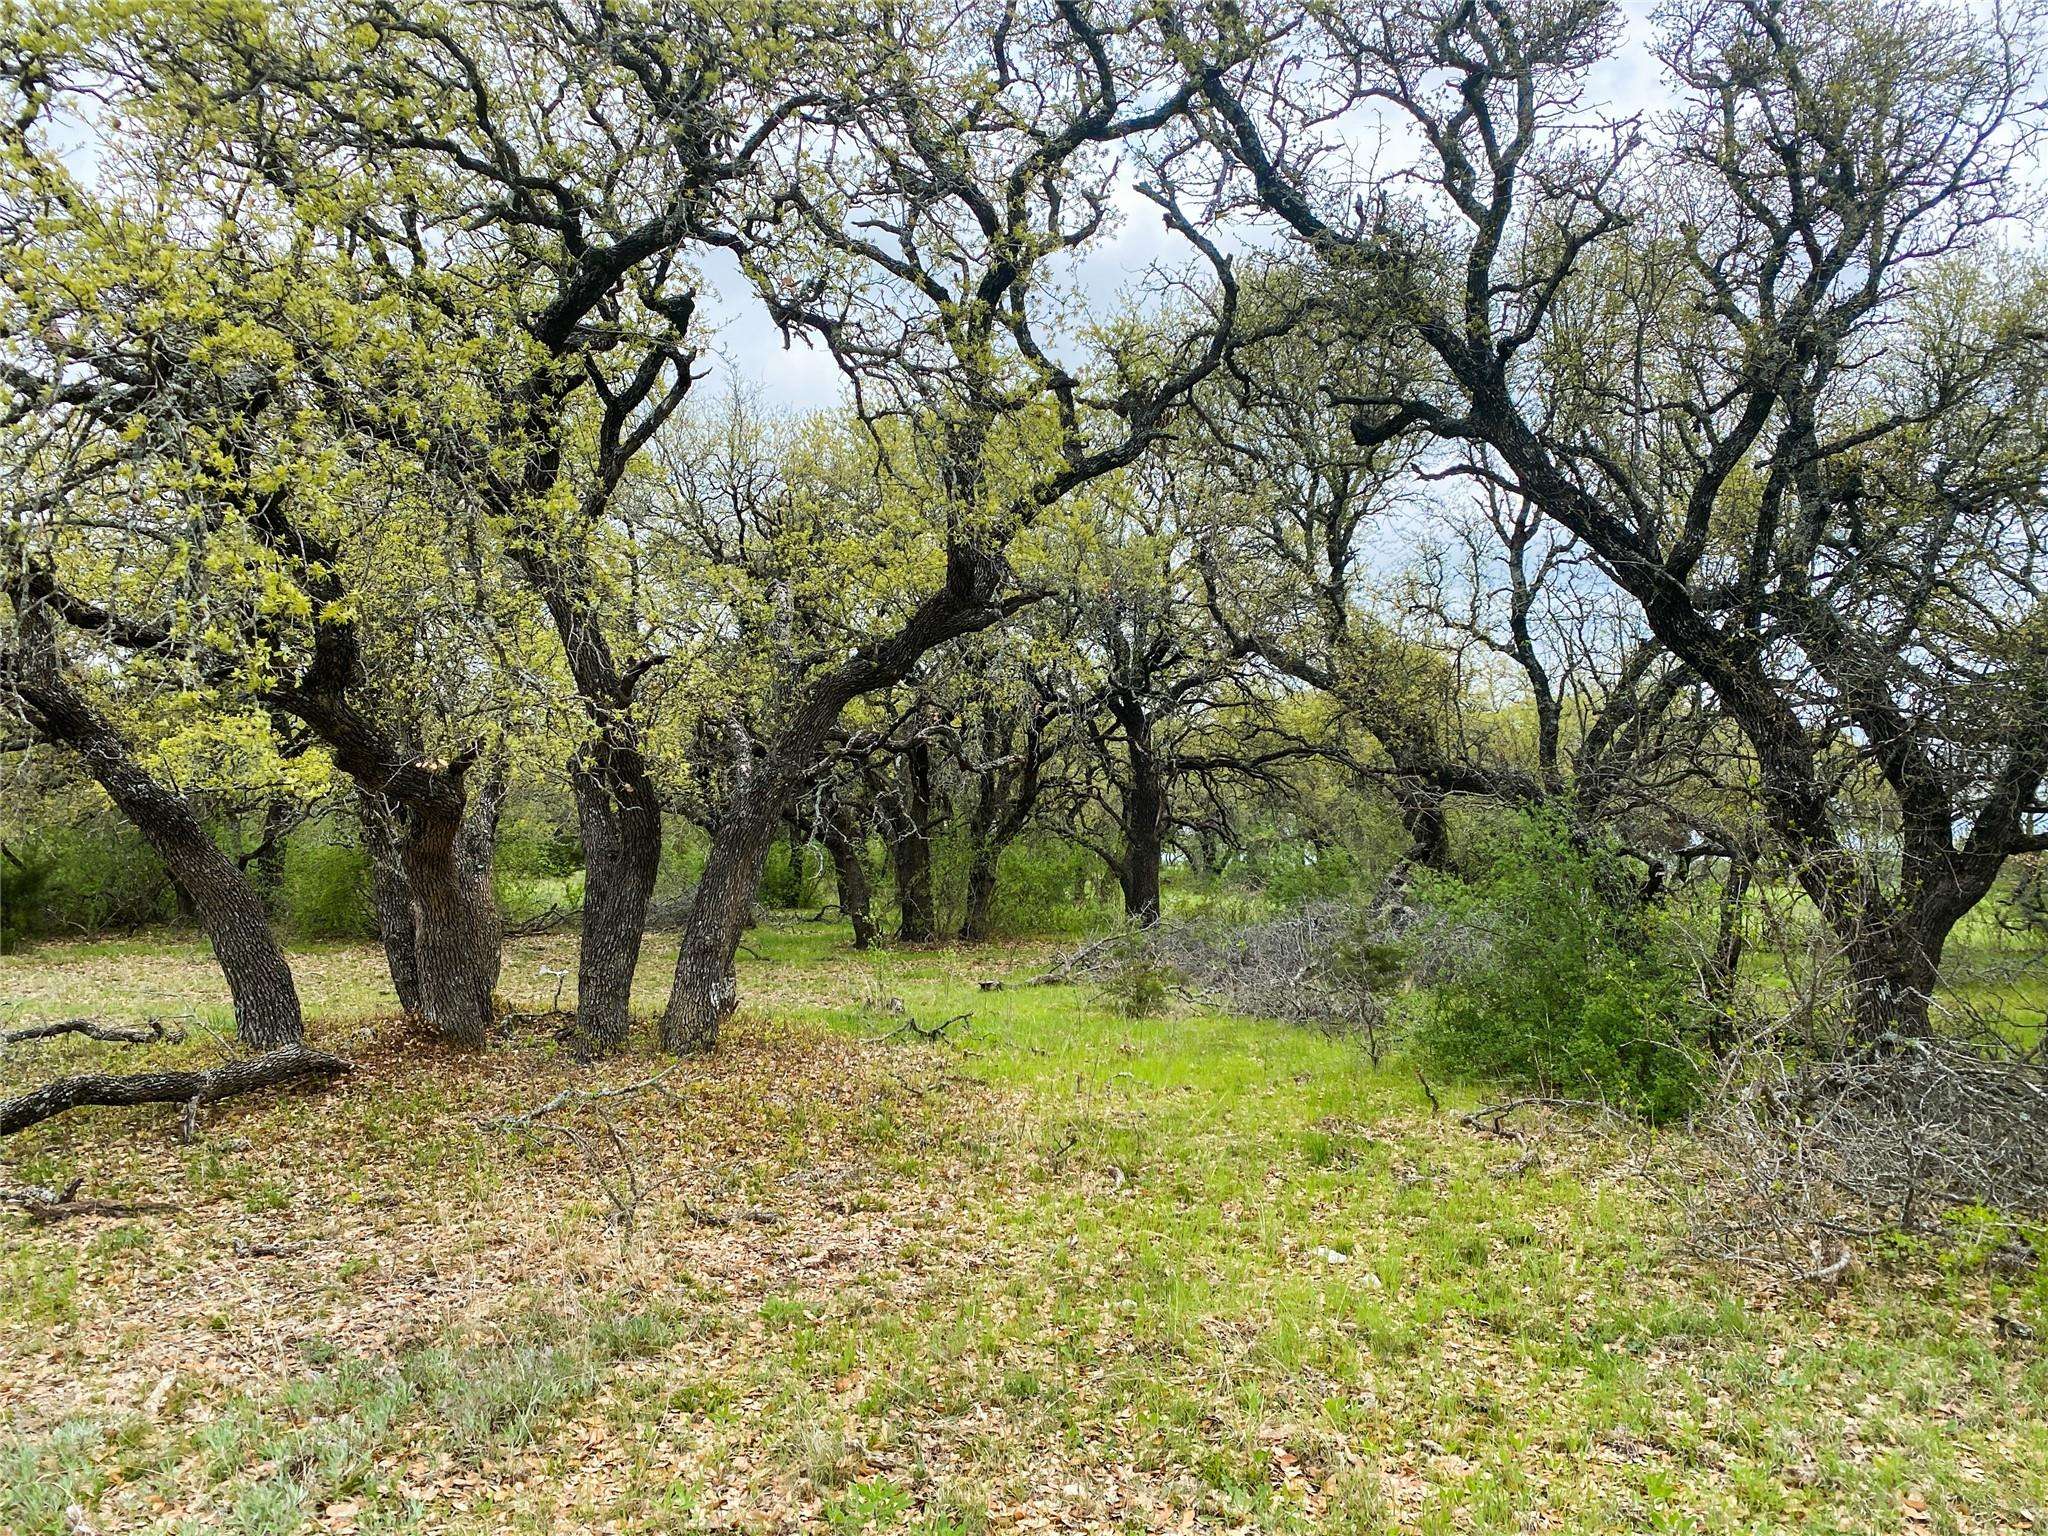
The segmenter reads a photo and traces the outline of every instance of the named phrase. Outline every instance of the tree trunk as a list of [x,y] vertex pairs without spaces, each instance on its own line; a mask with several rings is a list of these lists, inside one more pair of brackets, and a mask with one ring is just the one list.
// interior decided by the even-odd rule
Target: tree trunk
[[1166,811],[1164,789],[1149,741],[1141,734],[1133,734],[1126,753],[1130,778],[1123,791],[1123,858],[1117,871],[1128,921],[1147,927],[1157,922],[1161,914],[1161,891]]
[[1894,1039],[1926,1038],[1931,1032],[1931,1004],[1947,929],[1933,937],[1918,931],[1911,919],[1903,915],[1888,922],[1874,922],[1849,938],[1848,955],[1857,1045],[1879,1049]]
[[930,747],[922,741],[914,743],[904,754],[897,815],[889,844],[899,912],[898,938],[905,943],[927,943],[935,939],[937,930],[931,856],[933,807]]
[[285,871],[286,841],[293,823],[293,806],[290,800],[274,797],[266,806],[260,833],[260,840],[252,861],[255,882],[273,916],[281,916]]
[[992,596],[1008,575],[1007,566],[970,546],[957,543],[948,547],[945,586],[925,597],[896,633],[867,645],[809,687],[786,726],[770,744],[757,773],[748,740],[737,743],[735,782],[727,814],[714,830],[709,857],[686,920],[672,990],[661,1028],[662,1047],[671,1051],[710,1051],[715,1045],[720,1025],[738,1005],[734,957],[759,887],[763,865],[785,807],[814,764],[840,714],[852,699],[900,681],[919,658],[950,639],[990,626],[1005,615]]
[[246,1046],[262,1051],[299,1043],[303,1037],[303,1020],[291,971],[273,935],[262,898],[234,861],[217,846],[182,795],[156,781],[135,761],[119,734],[58,675],[52,659],[12,682],[45,734],[78,752],[91,775],[148,840],[206,932],[230,990],[238,1038]]
[[376,796],[358,790],[359,822],[363,846],[370,865],[372,906],[387,966],[402,1014],[417,1018],[422,1006],[417,949],[410,896],[388,811]]
[[962,939],[969,942],[985,942],[992,935],[994,902],[998,892],[1001,850],[986,839],[978,838],[972,845],[966,883],[965,908],[961,932]]
[[820,823],[819,834],[834,865],[838,905],[852,927],[854,949],[869,950],[879,935],[872,914],[872,892],[861,831],[851,814],[836,803]]
[[1402,860],[1406,865],[1443,873],[1453,869],[1444,795],[1433,790],[1416,787],[1403,787],[1396,790],[1398,812],[1411,843]]
[[1710,1043],[1719,1050],[1732,1043],[1730,1008],[1746,944],[1745,903],[1752,876],[1752,865],[1746,855],[1731,856],[1720,894],[1717,935],[1706,978],[1706,995],[1714,1013]]
[[613,1052],[624,1045],[630,1025],[631,989],[644,938],[661,852],[661,811],[653,784],[637,751],[620,750],[599,742],[584,750],[572,772],[585,860],[585,892],[579,952],[576,1036],[584,1053]]
[[685,920],[673,986],[661,1027],[661,1046],[672,1053],[703,1054],[715,1049],[720,1027],[737,1007],[737,977],[734,958],[752,913],[766,860],[776,834],[782,796],[776,781],[767,775],[737,790],[732,811],[714,830],[706,862]]
[[496,779],[469,805],[458,781],[436,799],[400,808],[398,851],[409,898],[415,945],[421,1018],[441,1041],[460,1048],[481,1047],[494,1015],[493,1000],[502,959],[502,924],[491,883],[491,865],[504,786]]

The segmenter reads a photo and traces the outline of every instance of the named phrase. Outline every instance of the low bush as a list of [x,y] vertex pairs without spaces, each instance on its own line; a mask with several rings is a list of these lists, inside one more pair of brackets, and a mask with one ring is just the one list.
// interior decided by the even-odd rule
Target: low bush
[[12,947],[32,939],[130,929],[170,919],[176,914],[175,896],[164,868],[141,835],[125,822],[93,818],[69,825],[46,826],[17,842],[10,842],[0,863],[0,946]]
[[1545,1093],[1605,1100],[1655,1120],[1682,1114],[1694,1101],[1700,1072],[1691,1045],[1704,1028],[1704,1014],[1671,914],[1641,899],[1637,872],[1610,847],[1574,841],[1556,819],[1528,816],[1501,827],[1475,850],[1462,876],[1424,876],[1415,893],[1427,915],[1419,942],[1431,942],[1428,931],[1457,933],[1460,943],[1435,947],[1456,957],[1436,970],[1418,1026],[1418,1044],[1444,1070],[1498,1079]]
[[282,880],[276,898],[281,927],[292,937],[317,940],[366,938],[375,935],[375,917],[371,898],[369,857],[355,841],[345,840],[328,828],[316,825],[302,829],[285,843]]

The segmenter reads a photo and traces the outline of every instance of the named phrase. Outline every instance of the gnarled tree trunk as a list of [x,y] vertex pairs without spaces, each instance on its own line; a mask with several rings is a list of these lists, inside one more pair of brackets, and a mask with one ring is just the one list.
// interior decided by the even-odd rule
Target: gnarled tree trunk
[[[380,920],[402,1005],[409,987],[415,991],[414,1012],[440,1040],[463,1049],[482,1046],[494,1015],[493,1000],[502,961],[503,926],[492,884],[492,862],[504,788],[503,774],[493,774],[474,798],[467,794],[460,771],[435,775],[433,793],[414,792],[404,801],[387,800],[365,817],[366,838],[379,836],[371,828],[381,820],[390,834],[386,861],[393,861],[406,898],[405,919],[400,921],[388,888],[379,903]],[[404,937],[409,924],[411,964],[406,966]]]
[[466,1048],[482,1045],[493,1017],[493,999],[502,960],[502,923],[490,876],[501,790],[488,789],[475,806],[432,807],[412,816],[400,852],[411,901],[421,989],[421,1015],[443,1041]]
[[599,740],[582,750],[571,772],[585,859],[585,896],[579,950],[576,1032],[581,1048],[590,1054],[614,1051],[624,1045],[630,1024],[631,991],[659,869],[661,846],[661,808],[640,753]]

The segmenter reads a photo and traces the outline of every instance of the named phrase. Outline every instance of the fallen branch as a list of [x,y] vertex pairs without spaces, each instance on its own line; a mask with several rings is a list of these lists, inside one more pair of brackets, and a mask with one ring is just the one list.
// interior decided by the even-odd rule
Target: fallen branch
[[35,1222],[45,1223],[83,1215],[121,1216],[173,1211],[176,1207],[165,1202],[84,1200],[77,1198],[85,1180],[79,1176],[61,1190],[46,1186],[34,1185],[0,1189],[0,1207],[13,1210]]
[[1064,958],[1048,970],[1026,979],[1022,985],[1033,986],[1055,985],[1070,982],[1102,950],[1129,937],[1127,932],[1120,929],[1085,945]]
[[927,1042],[944,1041],[953,1026],[971,1023],[972,1013],[963,1013],[949,1018],[935,1025],[923,1026],[913,1017],[906,1017],[903,1023],[887,1033],[878,1036],[866,1038],[862,1043],[872,1045],[887,1043],[907,1034]]
[[546,910],[505,925],[504,933],[507,938],[537,936],[567,927],[582,916],[582,908],[551,904]]
[[141,1044],[181,1041],[184,1037],[182,1030],[154,1017],[142,1025],[118,1025],[85,1018],[74,1019],[30,1025],[0,1033],[0,1044],[8,1045],[48,1039],[70,1034],[79,1034],[96,1041],[112,1043]]
[[[479,1121],[483,1129],[496,1132],[557,1137],[574,1149],[612,1208],[610,1221],[624,1243],[632,1237],[639,1208],[654,1188],[643,1179],[630,1143],[611,1114],[612,1105],[645,1092],[673,1100],[664,1083],[682,1065],[676,1062],[647,1078],[609,1089],[564,1088],[532,1111]],[[578,1123],[586,1111],[595,1126]]]
[[1460,1116],[1460,1122],[1472,1130],[1504,1140],[1522,1141],[1522,1134],[1504,1123],[1509,1117],[1523,1110],[1534,1109],[1584,1113],[1626,1124],[1626,1119],[1611,1106],[1603,1101],[1531,1095],[1485,1106]]
[[0,1102],[0,1136],[11,1135],[74,1108],[90,1106],[122,1107],[151,1103],[185,1104],[188,1130],[200,1105],[248,1092],[309,1078],[324,1078],[352,1071],[352,1063],[331,1054],[294,1045],[197,1071],[167,1071],[131,1074],[83,1074],[60,1078],[31,1091]]

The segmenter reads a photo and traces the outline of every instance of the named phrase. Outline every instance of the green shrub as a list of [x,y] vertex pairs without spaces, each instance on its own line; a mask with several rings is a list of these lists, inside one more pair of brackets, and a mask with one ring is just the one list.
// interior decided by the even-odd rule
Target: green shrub
[[46,893],[53,870],[52,865],[36,847],[20,850],[9,847],[0,850],[0,954],[11,953],[25,941],[35,936],[35,926],[46,905]]
[[7,848],[8,857],[0,860],[0,944],[12,946],[30,939],[134,928],[167,920],[176,914],[175,897],[164,868],[141,834],[125,822],[91,817],[74,824],[45,827]]
[[371,895],[369,858],[359,845],[309,827],[286,841],[282,879],[276,898],[282,926],[295,937],[310,939],[350,939],[374,936],[376,928]]
[[1105,1006],[1123,1018],[1149,1017],[1164,1011],[1172,985],[1179,979],[1173,970],[1150,953],[1141,934],[1132,934],[1113,947],[1110,966],[1099,983],[1098,994]]
[[1420,1021],[1419,1044],[1445,1070],[1493,1077],[1543,1092],[1604,1099],[1655,1120],[1684,1113],[1696,1091],[1697,1065],[1687,1046],[1703,1027],[1703,1012],[1682,959],[1674,918],[1639,898],[1636,873],[1611,847],[1575,844],[1556,818],[1520,817],[1482,844],[1463,877],[1427,877],[1417,887],[1441,946],[1462,954],[1435,983]]
[[830,899],[825,893],[833,884],[832,868],[821,844],[802,842],[790,836],[776,841],[764,864],[759,900],[764,906],[780,909],[816,909]]
[[[1087,896],[1101,868],[1100,861],[1084,847],[1050,837],[1034,836],[1019,839],[1004,850],[999,866],[993,921],[998,932],[1009,934],[1079,933],[1100,923],[1104,912]],[[961,860],[960,880],[964,884],[965,858]]]
[[1361,876],[1360,862],[1351,850],[1340,844],[1317,845],[1299,838],[1260,847],[1247,856],[1237,878],[1255,885],[1278,910],[1289,910],[1342,896],[1357,884]]

